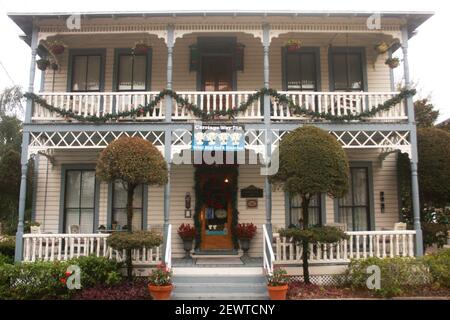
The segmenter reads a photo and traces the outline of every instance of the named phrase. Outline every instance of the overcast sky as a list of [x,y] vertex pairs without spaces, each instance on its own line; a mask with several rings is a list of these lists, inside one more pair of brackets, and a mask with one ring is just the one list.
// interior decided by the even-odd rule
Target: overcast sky
[[448,75],[450,71],[450,42],[446,33],[450,29],[448,23],[450,16],[450,6],[448,1],[438,0],[413,0],[405,1],[379,0],[373,1],[351,0],[317,0],[308,2],[302,1],[270,0],[228,0],[223,2],[207,0],[199,1],[176,0],[162,1],[95,1],[91,0],[57,1],[41,0],[37,1],[9,0],[0,0],[0,89],[15,83],[26,89],[28,85],[28,78],[30,54],[29,47],[18,38],[21,32],[6,15],[7,12],[70,12],[103,11],[117,11],[206,10],[321,10],[404,11],[434,11],[435,15],[419,28],[419,32],[410,42],[410,66],[412,78],[418,85],[420,95],[424,97],[430,95],[434,104],[440,111],[441,115],[439,120],[450,118],[449,88]]

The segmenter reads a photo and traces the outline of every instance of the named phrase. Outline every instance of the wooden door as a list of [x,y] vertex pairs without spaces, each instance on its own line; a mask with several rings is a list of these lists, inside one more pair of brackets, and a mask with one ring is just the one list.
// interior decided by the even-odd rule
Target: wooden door
[[[232,58],[229,56],[204,56],[202,59],[202,91],[233,91],[233,71]],[[231,95],[227,97],[225,96],[219,97],[218,95],[215,102],[211,96],[209,100],[205,97],[203,102],[203,106],[212,105],[218,106],[222,105],[223,109],[226,105],[231,106],[232,100]]]

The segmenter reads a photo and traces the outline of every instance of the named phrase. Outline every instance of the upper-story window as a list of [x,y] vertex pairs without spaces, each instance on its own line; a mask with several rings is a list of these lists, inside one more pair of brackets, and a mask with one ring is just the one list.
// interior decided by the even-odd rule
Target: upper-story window
[[70,51],[69,58],[69,77],[68,90],[75,92],[90,92],[102,91],[104,86],[104,80],[103,76],[105,51],[104,49],[75,49]]
[[318,62],[318,53],[313,49],[301,49],[296,52],[284,52],[285,60],[285,84],[284,86],[286,90],[307,91],[318,91],[318,79],[319,75]]
[[332,48],[330,51],[330,79],[332,90],[339,91],[364,91],[366,85],[365,81],[364,62],[364,50],[356,48]]
[[149,88],[148,84],[150,75],[150,51],[146,54],[132,54],[131,50],[127,49],[116,49],[116,91],[144,91]]

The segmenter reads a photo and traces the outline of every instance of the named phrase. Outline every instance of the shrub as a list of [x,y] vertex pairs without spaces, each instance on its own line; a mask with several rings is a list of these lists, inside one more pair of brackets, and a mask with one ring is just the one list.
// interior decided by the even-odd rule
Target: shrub
[[449,229],[449,225],[447,224],[431,223],[427,222],[422,222],[423,237],[424,245],[428,247],[436,244],[438,248],[442,248],[447,242],[447,232]]
[[371,274],[367,272],[367,268],[374,265],[379,267],[381,272],[381,278],[380,289],[375,289],[375,294],[384,297],[389,297],[401,295],[406,289],[424,284],[430,282],[431,278],[426,266],[422,261],[414,258],[405,258],[401,257],[391,258],[378,258],[373,257],[365,259],[352,260],[346,273],[346,278],[349,285],[354,289],[367,289],[366,281]]
[[145,278],[143,279],[135,279],[132,281],[124,281],[117,284],[113,286],[109,286],[99,285],[92,288],[87,288],[80,291],[76,293],[73,297],[74,300],[147,300],[152,299],[150,295],[147,288],[147,282]]
[[255,236],[257,228],[253,223],[241,223],[236,226],[235,231],[236,237],[239,239],[251,239]]
[[196,232],[195,227],[194,227],[189,224],[184,224],[184,223],[180,225],[177,231],[178,235],[184,240],[191,240],[195,238]]
[[450,288],[450,249],[445,249],[433,254],[424,257],[424,262],[428,267],[430,272],[433,279],[433,282],[439,286]]
[[14,257],[15,253],[15,240],[14,236],[0,236],[0,254],[10,257]]
[[4,264],[11,264],[15,261],[14,260],[12,257],[1,254],[0,255],[0,266]]
[[64,281],[60,280],[65,278],[65,274],[68,264],[67,262],[36,262],[32,263],[10,264],[4,264],[0,266],[0,299],[14,299],[21,300],[32,299],[36,300],[43,299],[50,299],[67,298],[69,295],[69,291]]
[[156,268],[152,270],[152,272],[149,277],[149,282],[151,285],[160,286],[166,286],[171,284],[172,282],[172,271],[164,264],[159,264]]
[[110,235],[107,239],[107,245],[117,250],[140,249],[144,247],[149,248],[155,247],[161,245],[162,241],[162,236],[156,232],[148,231],[137,231],[133,232],[116,232]]
[[120,269],[122,266],[122,264],[104,257],[88,256],[83,257],[75,258],[68,261],[68,265],[76,265],[80,267],[81,271],[81,284],[83,288],[87,288],[99,285],[101,284],[106,285],[112,285],[116,284],[122,280]]

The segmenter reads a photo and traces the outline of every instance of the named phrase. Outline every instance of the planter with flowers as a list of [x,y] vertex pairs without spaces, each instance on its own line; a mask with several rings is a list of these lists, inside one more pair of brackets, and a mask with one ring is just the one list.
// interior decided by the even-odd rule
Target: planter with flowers
[[387,43],[383,41],[375,45],[375,50],[376,50],[378,54],[382,54],[386,53],[389,49],[391,47]]
[[241,223],[236,226],[235,230],[235,234],[237,238],[238,238],[240,243],[240,247],[243,251],[245,256],[247,253],[250,247],[250,243],[251,239],[255,236],[257,228],[253,223]]
[[273,274],[267,276],[267,287],[270,299],[273,300],[286,300],[287,291],[289,286],[288,285],[289,279],[286,270],[281,268],[275,268]]
[[139,41],[135,43],[133,48],[132,49],[135,54],[147,54],[149,49],[150,48],[148,44],[147,44],[142,40]]
[[154,300],[169,300],[173,289],[172,280],[172,272],[166,265],[162,263],[157,266],[152,272],[149,277],[149,281],[148,288],[151,295]]
[[195,237],[196,233],[195,227],[194,227],[189,224],[184,224],[184,223],[179,226],[179,227],[177,231],[178,234],[183,241],[184,249],[186,254],[185,255],[186,258],[190,258],[190,253],[192,249],[193,245],[193,241]]
[[397,68],[400,64],[400,62],[399,58],[390,58],[386,60],[385,63],[387,65],[392,69],[393,69]]
[[36,61],[37,66],[39,70],[44,71],[50,66],[50,61],[47,59],[40,59]]
[[286,44],[287,51],[290,52],[295,52],[300,49],[301,45],[301,41],[292,39],[289,39]]
[[62,54],[67,46],[66,44],[59,40],[55,40],[50,42],[49,41],[48,48],[54,55],[58,55]]

